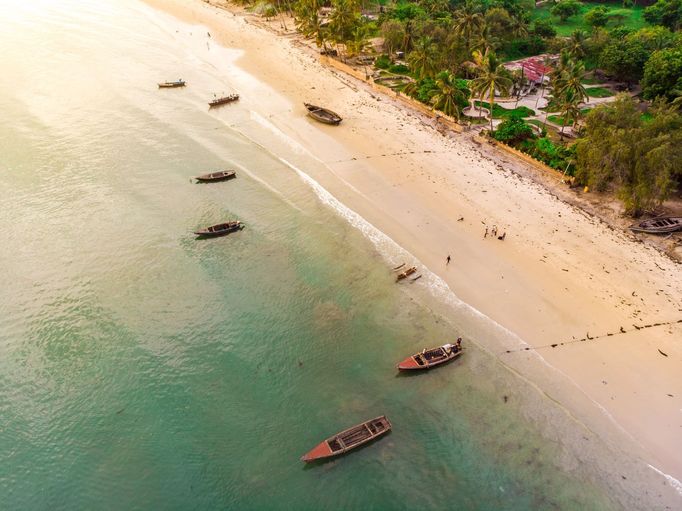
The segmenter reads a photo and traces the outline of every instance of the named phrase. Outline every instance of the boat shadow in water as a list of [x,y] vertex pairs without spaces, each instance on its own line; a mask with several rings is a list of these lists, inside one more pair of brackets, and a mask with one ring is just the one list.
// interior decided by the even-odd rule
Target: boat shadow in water
[[370,447],[380,439],[391,435],[392,429],[385,433],[376,437],[369,441],[344,453],[334,456],[322,458],[304,463],[302,470],[312,470],[323,465],[330,465],[334,462],[338,462],[350,455],[355,454],[366,449],[366,448]]

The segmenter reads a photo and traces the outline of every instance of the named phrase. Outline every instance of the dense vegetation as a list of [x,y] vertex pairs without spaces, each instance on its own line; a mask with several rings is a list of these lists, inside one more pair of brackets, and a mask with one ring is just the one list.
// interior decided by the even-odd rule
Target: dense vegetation
[[[489,120],[489,133],[499,140],[519,148],[599,190],[616,189],[631,214],[638,214],[656,207],[681,183],[682,163],[674,142],[679,146],[679,109],[682,105],[682,0],[658,0],[648,5],[633,5],[632,0],[599,3],[574,0],[550,0],[537,7],[530,0],[299,0],[291,6],[299,30],[326,52],[334,52],[345,60],[371,51],[369,41],[380,36],[384,53],[377,57],[375,67],[386,76],[403,76],[402,92],[458,120],[467,104],[480,108]],[[504,67],[504,61],[544,53],[560,54],[550,76],[550,103],[539,134],[528,123],[538,124],[540,119],[522,120],[536,114],[528,107],[509,108],[497,102],[503,97],[517,97],[528,84],[522,72],[511,72]],[[591,109],[583,106],[592,98],[607,98],[616,94],[610,88],[586,86],[588,82],[599,85],[606,79],[617,80],[638,94],[640,102],[620,97],[610,104]],[[580,135],[577,141],[564,139],[568,125],[572,133]],[[505,119],[495,131],[493,118]],[[612,152],[631,144],[637,148]]]

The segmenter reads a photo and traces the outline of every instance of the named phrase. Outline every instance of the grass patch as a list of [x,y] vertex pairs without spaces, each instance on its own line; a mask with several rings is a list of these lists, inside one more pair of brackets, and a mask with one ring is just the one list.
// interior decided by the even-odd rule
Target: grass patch
[[611,90],[601,87],[592,87],[590,88],[586,88],[587,93],[589,97],[602,98],[611,97],[615,94]]
[[[525,106],[521,106],[513,109],[508,109],[503,107],[496,103],[495,102],[493,109],[493,118],[498,119],[503,118],[501,119],[512,117],[512,116],[519,117],[527,117],[535,115],[535,112],[531,109]],[[476,106],[480,106],[482,104],[483,108],[490,109],[490,104],[486,102],[475,101]]]
[[581,82],[582,84],[587,85],[595,85],[603,82],[592,77],[586,77],[581,80]]
[[[617,26],[622,26],[633,30],[637,30],[647,25],[643,17],[644,6],[637,5],[630,8],[623,8],[620,3],[583,2],[578,14],[569,18],[566,22],[562,22],[558,17],[551,15],[550,10],[552,6],[548,3],[532,10],[531,15],[531,20],[542,19],[547,19],[552,23],[557,32],[557,36],[570,36],[574,30],[579,29],[590,33],[592,27],[585,23],[583,15],[594,7],[603,6],[607,8],[610,15],[614,15],[607,25],[607,29],[615,28]],[[617,20],[622,19],[622,22]]]

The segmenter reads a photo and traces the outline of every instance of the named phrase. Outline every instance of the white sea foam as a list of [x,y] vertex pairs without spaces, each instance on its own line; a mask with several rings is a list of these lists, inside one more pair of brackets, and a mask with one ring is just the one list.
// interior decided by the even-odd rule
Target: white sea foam
[[652,465],[648,464],[648,467],[664,477],[680,496],[682,496],[682,482],[671,476],[663,472]]

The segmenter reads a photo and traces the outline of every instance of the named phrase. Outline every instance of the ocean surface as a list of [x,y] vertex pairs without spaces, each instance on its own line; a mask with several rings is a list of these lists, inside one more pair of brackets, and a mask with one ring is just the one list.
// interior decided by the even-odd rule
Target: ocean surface
[[[644,507],[635,492],[613,486],[606,461],[597,466],[610,449],[543,394],[500,363],[484,346],[484,339],[509,334],[459,301],[423,268],[421,280],[396,286],[390,266],[411,258],[307,177],[302,151],[280,143],[250,107],[248,90],[239,90],[243,101],[210,111],[206,103],[214,92],[232,92],[228,61],[213,62],[204,28],[187,26],[134,0],[0,1],[0,234],[0,510],[142,509],[325,510],[455,509],[460,510],[611,509]],[[307,467],[298,458],[328,435],[383,413],[393,422],[393,431],[382,440],[334,461]],[[426,374],[398,377],[394,364],[414,351],[452,341],[462,335],[467,352],[459,361]],[[231,219],[241,219],[247,229],[216,240],[196,240],[193,229]],[[189,177],[221,168],[236,168],[238,179],[213,185],[192,184]],[[238,127],[240,119],[272,140],[277,150],[267,150]],[[156,82],[183,77],[190,85],[184,89],[158,91]]]

